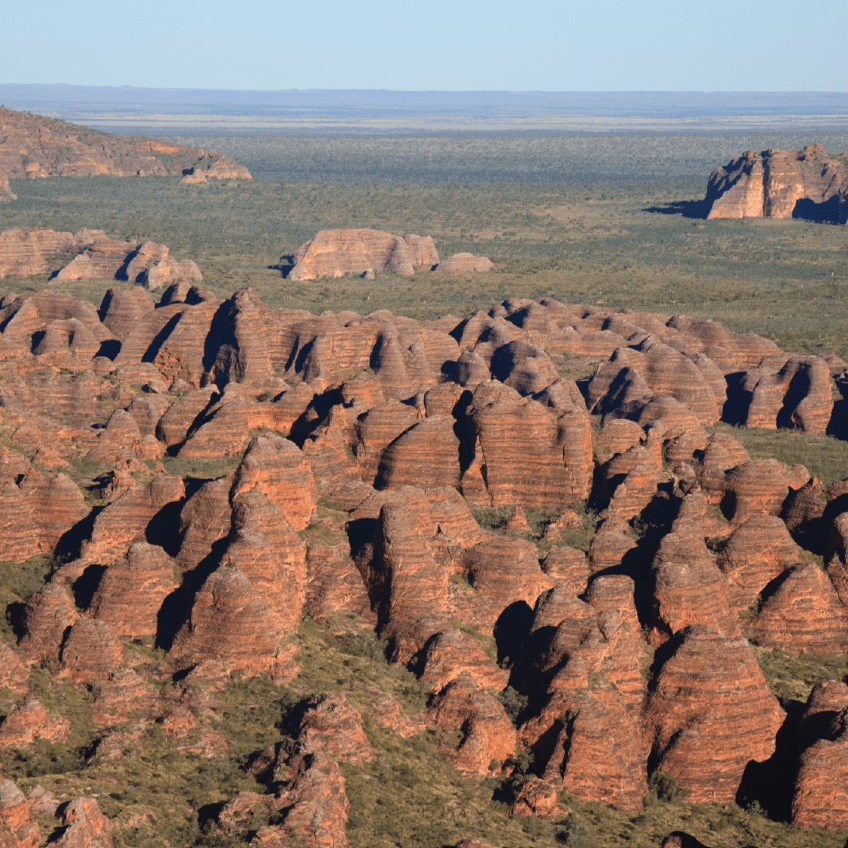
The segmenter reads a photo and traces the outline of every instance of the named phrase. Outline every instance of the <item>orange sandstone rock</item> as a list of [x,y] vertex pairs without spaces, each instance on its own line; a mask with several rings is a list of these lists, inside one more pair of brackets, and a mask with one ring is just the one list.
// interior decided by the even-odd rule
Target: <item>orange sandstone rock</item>
[[265,494],[271,503],[278,507],[295,530],[303,530],[308,524],[317,499],[316,487],[308,460],[295,444],[275,434],[263,434],[252,439],[235,474],[231,496],[234,500],[241,494],[255,489]]
[[68,632],[62,647],[61,660],[63,668],[77,681],[87,683],[105,678],[111,673],[120,668],[123,662],[123,650],[113,627],[105,621],[94,619],[78,619]]
[[68,631],[77,619],[78,614],[73,601],[64,586],[49,582],[45,587],[32,595],[27,602],[24,614],[24,634],[21,640],[21,650],[24,655],[40,662],[58,661],[62,644]]
[[784,714],[765,681],[747,640],[723,636],[702,625],[685,629],[674,638],[651,686],[646,717],[653,739],[653,751],[657,759],[657,769],[675,778],[681,786],[690,790],[689,801],[727,803],[734,799],[746,765],[750,760],[765,761],[774,751],[776,734],[782,723]]
[[[502,763],[516,753],[517,735],[514,727],[508,717],[501,702],[476,685],[468,675],[462,675],[453,681],[433,699],[429,709],[430,720],[445,732],[440,748],[445,756],[462,772],[486,776],[494,759]],[[456,734],[461,738],[455,739],[449,734]]]
[[723,167],[716,169],[710,176],[705,202],[711,206],[707,218],[725,217],[730,218],[757,217],[790,218],[806,204],[809,210],[806,214],[844,224],[847,216],[844,198],[848,181],[845,163],[838,158],[830,156],[821,144],[811,144],[799,151],[772,149],[760,152],[747,151]]
[[814,563],[798,563],[782,573],[763,601],[761,610],[751,624],[751,629],[760,645],[778,648],[797,655],[807,651],[825,654],[842,653],[848,640],[848,612],[840,601],[827,574]]
[[408,245],[402,238],[380,231],[365,229],[336,229],[321,231],[295,253],[295,265],[289,275],[289,279],[303,281],[357,274],[364,275],[369,270],[373,273],[394,273],[408,276],[415,272]]
[[439,263],[434,270],[441,273],[464,274],[493,271],[495,266],[487,257],[479,256],[469,253],[457,253]]
[[16,705],[0,725],[0,748],[23,748],[37,739],[42,739],[54,743],[62,742],[66,739],[71,725],[63,718],[49,715],[41,702],[34,698],[29,698],[23,703]]
[[37,848],[40,843],[40,834],[38,825],[33,818],[27,803],[27,799],[15,783],[7,779],[0,779],[0,824],[3,828],[0,832],[0,844],[5,848]]
[[135,542],[130,548],[126,556],[118,559],[107,567],[101,578],[88,609],[89,614],[93,617],[110,623],[119,635],[130,638],[156,634],[158,629],[158,615],[164,601],[178,586],[174,573],[174,564],[162,548],[143,542]]
[[758,596],[772,580],[779,576],[784,570],[799,561],[801,550],[793,541],[784,523],[777,516],[763,515],[751,517],[739,524],[723,545],[717,558],[718,564],[727,577],[726,592],[730,604],[733,609],[741,611],[755,605]]
[[274,628],[266,626],[272,615],[270,607],[254,589],[247,576],[236,568],[231,567],[212,572],[194,598],[188,620],[176,635],[170,653],[185,663],[199,662],[206,659],[223,659],[231,670],[239,670],[251,676],[273,669],[279,640]]

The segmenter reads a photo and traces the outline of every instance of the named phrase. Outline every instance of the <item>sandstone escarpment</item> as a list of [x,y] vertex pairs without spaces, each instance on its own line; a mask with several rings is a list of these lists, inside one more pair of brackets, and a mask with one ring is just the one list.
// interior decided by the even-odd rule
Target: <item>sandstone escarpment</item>
[[91,176],[107,174],[118,176],[174,176],[197,170],[208,176],[219,176],[223,178],[251,178],[247,170],[214,152],[158,140],[107,134],[59,120],[0,107],[0,173],[5,173],[8,178],[39,178],[53,176]]
[[844,153],[834,156],[828,153],[821,144],[811,144],[799,151],[772,149],[760,152],[748,151],[711,174],[705,202],[710,205],[709,218],[769,217],[774,218],[804,217],[844,224],[848,218],[848,163]]

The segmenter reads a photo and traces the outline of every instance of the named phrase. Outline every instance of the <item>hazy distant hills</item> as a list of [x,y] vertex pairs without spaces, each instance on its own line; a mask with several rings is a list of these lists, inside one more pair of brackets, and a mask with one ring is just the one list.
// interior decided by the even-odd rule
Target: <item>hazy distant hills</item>
[[507,121],[519,128],[544,128],[546,118],[579,115],[598,118],[640,118],[670,120],[784,116],[807,116],[822,124],[841,124],[848,120],[848,97],[843,93],[789,92],[407,92],[379,90],[322,90],[254,91],[81,86],[60,84],[46,85],[0,84],[0,103],[8,107],[96,125],[117,124],[132,124],[135,119],[147,125],[151,116],[217,116],[236,120],[251,117],[284,124],[366,122],[416,124],[427,122],[452,124],[458,121],[477,123]]

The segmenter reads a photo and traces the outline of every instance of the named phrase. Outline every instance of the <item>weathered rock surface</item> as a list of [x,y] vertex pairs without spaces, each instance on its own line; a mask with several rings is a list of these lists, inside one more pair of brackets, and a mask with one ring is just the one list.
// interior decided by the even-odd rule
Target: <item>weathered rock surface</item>
[[174,564],[162,548],[143,542],[136,542],[130,548],[126,556],[115,561],[103,573],[88,609],[89,614],[93,617],[109,623],[120,636],[131,638],[147,635],[155,635],[159,626],[158,617],[163,602],[179,585],[174,574]]
[[189,184],[203,184],[210,180],[253,179],[246,167],[237,164],[227,157],[221,156],[212,151],[204,151],[197,162],[188,168],[183,169],[184,178],[181,182]]
[[34,469],[30,469],[20,481],[7,480],[0,485],[0,556],[4,561],[21,562],[35,555],[43,553],[53,554],[62,537],[90,513],[80,490],[72,480],[62,473],[52,477],[45,477]]
[[740,398],[739,421],[747,426],[771,429],[791,427],[802,432],[820,435],[826,433],[833,410],[833,398],[828,364],[820,357],[776,354],[762,360],[759,366],[748,371],[739,388]]
[[9,747],[23,748],[39,738],[54,743],[63,742],[66,738],[71,725],[63,718],[49,715],[41,702],[34,698],[30,699],[15,707],[0,725],[0,749]]
[[62,666],[75,680],[86,683],[103,679],[120,668],[123,662],[123,650],[114,628],[107,621],[79,618],[68,632],[62,647],[61,660]]
[[38,178],[52,176],[92,176],[102,174],[125,176],[179,175],[195,168],[207,173],[212,171],[236,178],[249,178],[247,171],[214,152],[170,143],[165,141],[107,134],[55,119],[0,107],[0,173],[5,173],[8,178]]
[[17,196],[11,191],[9,183],[8,176],[4,173],[0,171],[0,202],[4,202],[17,199]]
[[191,260],[175,261],[166,246],[151,242],[121,241],[108,238],[104,231],[83,229],[74,234],[35,229],[13,229],[0,233],[0,276],[28,277],[37,274],[50,274],[52,281],[57,283],[93,279],[117,279],[143,285],[152,290],[176,281],[201,281],[202,276],[196,264]]
[[848,794],[845,790],[844,776],[846,769],[846,710],[848,706],[848,688],[840,681],[824,681],[816,686],[810,694],[800,725],[799,740],[800,754],[793,786],[791,820],[794,825],[805,828],[842,829],[848,825]]
[[459,253],[453,255],[447,259],[442,261],[436,266],[435,271],[444,273],[459,274],[464,274],[486,272],[494,270],[495,266],[487,257],[479,256],[469,253]]
[[[517,741],[516,731],[501,702],[476,685],[466,674],[454,680],[435,697],[429,709],[432,722],[442,729],[449,738],[442,741],[441,748],[449,760],[465,773],[488,775],[493,760],[503,763],[515,754]],[[460,739],[449,737],[458,732]]]
[[0,844],[5,848],[36,848],[40,843],[40,834],[38,825],[32,816],[26,798],[21,790],[12,780],[0,779],[0,824],[2,828],[0,832]]
[[366,229],[337,229],[321,231],[295,253],[295,264],[289,275],[292,280],[303,281],[357,274],[393,273],[407,276],[413,274],[414,266],[409,246],[404,239],[381,231]]
[[811,144],[800,151],[770,149],[762,152],[748,151],[725,166],[717,169],[710,175],[705,203],[711,205],[707,218],[769,217],[774,218],[804,217],[844,224],[848,218],[848,164],[844,154],[831,156],[821,144]]
[[273,668],[279,642],[276,630],[266,625],[273,614],[267,602],[256,592],[247,576],[234,566],[212,572],[194,598],[189,617],[174,639],[170,653],[187,664],[210,659],[224,659],[231,669],[256,674]]
[[826,654],[842,654],[848,641],[848,612],[841,602],[827,574],[815,563],[798,563],[782,573],[763,600],[761,609],[750,626],[759,644],[771,648],[778,648],[797,655],[807,652]]
[[778,577],[787,568],[798,562],[801,554],[800,548],[794,543],[784,523],[775,515],[753,516],[739,524],[723,545],[717,558],[718,565],[727,577],[725,592],[731,608],[738,611],[743,611],[756,605],[757,598],[771,581]]
[[50,583],[29,598],[24,613],[24,633],[21,640],[21,649],[24,654],[40,662],[59,660],[60,651],[67,632],[79,616],[73,600],[64,586],[54,583]]
[[[533,755],[524,789],[508,794],[510,815],[558,815],[557,790],[636,813],[646,793],[649,768],[670,774],[698,801],[732,802],[765,760],[777,793],[788,799],[799,762],[798,818],[826,807],[826,787],[812,753],[842,737],[829,728],[848,700],[825,686],[785,723],[743,634],[763,651],[841,653],[848,636],[848,483],[824,486],[802,467],[749,457],[739,439],[704,425],[737,413],[741,389],[779,385],[779,409],[792,409],[796,427],[821,428],[828,415],[821,390],[833,360],[787,356],[765,340],[692,319],[515,298],[467,317],[421,322],[384,312],[312,316],[300,310],[269,309],[251,289],[223,301],[187,282],[171,285],[158,305],[142,288],[110,290],[99,309],[57,291],[0,298],[0,395],[3,594],[7,627],[21,644],[0,643],[1,733],[36,751],[63,726],[42,682],[55,677],[98,736],[93,765],[151,752],[163,737],[176,755],[213,760],[239,755],[266,790],[226,800],[217,819],[222,835],[267,844],[343,845],[347,806],[342,769],[359,769],[393,735],[398,746],[435,724],[441,754],[468,775],[508,774]],[[601,364],[586,393],[603,420],[590,416],[581,386],[557,373],[572,356]],[[269,748],[248,752],[230,731],[242,719],[278,740]],[[426,265],[429,243],[408,237],[403,246]],[[137,827],[155,829],[154,810],[141,803]],[[267,696],[276,704],[265,718],[253,711]]]
[[682,787],[690,790],[689,801],[731,803],[735,797],[746,765],[751,760],[763,762],[774,752],[776,735],[784,716],[776,698],[769,689],[747,640],[724,636],[702,625],[685,628],[675,638],[651,685],[646,717],[659,770],[675,778]]

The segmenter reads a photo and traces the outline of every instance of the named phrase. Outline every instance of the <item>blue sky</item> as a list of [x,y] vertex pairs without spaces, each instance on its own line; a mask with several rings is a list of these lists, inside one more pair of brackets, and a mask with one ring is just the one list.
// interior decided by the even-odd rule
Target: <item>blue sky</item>
[[209,0],[172,3],[154,0],[130,8],[114,4],[114,0],[42,0],[35,6],[9,2],[4,9],[0,82],[242,89],[334,89],[574,91],[848,91],[848,5],[842,0],[748,0],[713,0],[709,4],[668,0],[528,0],[524,2],[441,0],[413,4],[383,0],[325,0],[320,4]]

